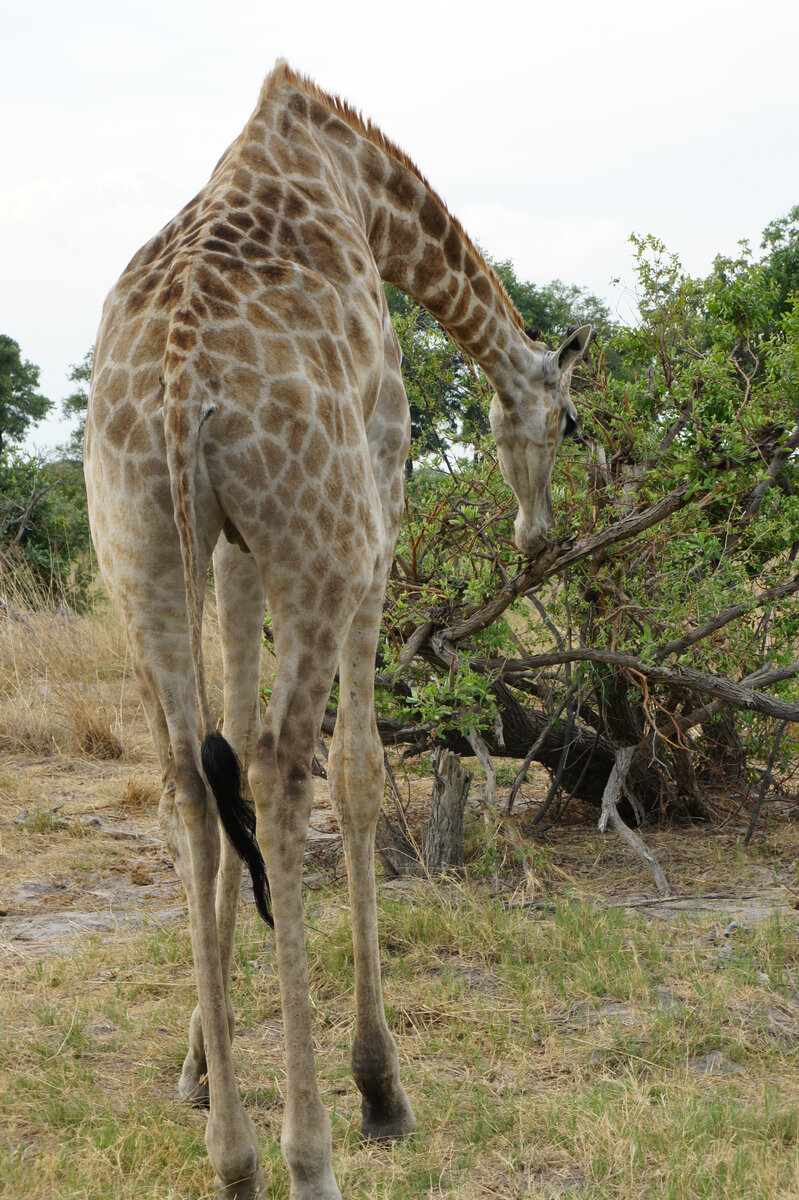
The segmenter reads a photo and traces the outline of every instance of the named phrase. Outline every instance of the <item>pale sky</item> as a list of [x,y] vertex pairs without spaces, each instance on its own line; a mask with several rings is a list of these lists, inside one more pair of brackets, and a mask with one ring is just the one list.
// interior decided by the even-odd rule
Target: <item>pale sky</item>
[[[41,390],[58,403],[70,390],[66,374],[94,341],[104,296],[135,251],[202,187],[222,151],[237,135],[255,105],[262,79],[279,56],[357,106],[407,151],[486,253],[513,260],[520,277],[542,285],[556,277],[588,288],[630,314],[614,276],[633,287],[630,232],[657,234],[694,274],[706,273],[717,253],[733,254],[741,237],[758,244],[763,226],[799,202],[799,9],[792,0],[659,0],[548,0],[400,0],[392,6],[377,0],[225,0],[142,0],[116,5],[100,0],[0,0],[3,69],[0,75],[0,326],[41,369]],[[65,440],[69,429],[49,419],[28,441],[39,448]]]

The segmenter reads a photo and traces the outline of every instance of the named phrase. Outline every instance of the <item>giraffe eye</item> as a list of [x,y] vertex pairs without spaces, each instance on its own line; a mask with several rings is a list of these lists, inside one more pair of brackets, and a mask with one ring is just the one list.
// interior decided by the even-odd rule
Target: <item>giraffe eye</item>
[[570,437],[576,432],[578,423],[571,413],[567,412],[564,415],[564,422],[563,437]]

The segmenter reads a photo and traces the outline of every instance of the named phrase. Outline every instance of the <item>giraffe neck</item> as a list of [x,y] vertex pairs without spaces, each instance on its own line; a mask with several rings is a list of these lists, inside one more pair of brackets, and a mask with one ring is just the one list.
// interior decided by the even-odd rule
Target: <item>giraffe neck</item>
[[470,357],[481,365],[499,391],[507,390],[523,365],[523,349],[529,343],[523,331],[522,321],[495,273],[430,186],[409,167],[383,152],[383,177],[371,182],[363,198],[369,243],[382,278],[421,303]]
[[540,358],[543,348],[534,346],[524,333],[522,321],[499,279],[444,204],[402,151],[342,102],[320,91],[314,84],[281,66],[267,79],[255,119],[262,115],[278,137],[302,150],[312,145],[323,184],[338,193],[364,233],[381,277],[421,303],[470,357],[479,363],[500,395],[512,395],[529,375],[532,358]]

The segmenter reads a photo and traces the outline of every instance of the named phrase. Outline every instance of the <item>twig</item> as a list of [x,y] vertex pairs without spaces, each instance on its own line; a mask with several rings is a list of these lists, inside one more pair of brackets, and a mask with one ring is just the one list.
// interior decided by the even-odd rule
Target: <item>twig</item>
[[616,753],[614,766],[603,793],[601,814],[598,824],[599,831],[604,834],[609,823],[619,835],[648,866],[652,874],[659,893],[666,898],[670,893],[670,887],[663,872],[652,853],[640,837],[624,823],[618,813],[617,804],[625,785],[626,777],[637,748],[629,746],[619,749]]
[[529,823],[532,826],[538,825],[547,813],[553,802],[561,783],[573,737],[575,715],[571,700],[571,689],[567,692],[566,701],[568,716],[568,721],[565,733],[563,745],[557,767],[546,797]]
[[510,789],[506,806],[506,814],[510,816],[518,792],[536,755],[543,745],[552,726],[564,709],[576,690],[576,685],[572,684],[569,689],[566,696],[550,719],[547,725],[532,745],[517,774]]
[[578,794],[588,770],[592,764],[596,751],[601,739],[601,729],[597,728],[589,753],[577,779],[574,783],[569,793],[566,797],[559,811],[548,828],[552,828],[557,823],[562,820],[565,813],[572,799]]
[[778,727],[765,772],[763,776],[747,832],[744,839],[744,845],[748,845],[753,834],[767,788],[771,780],[774,765],[781,741],[787,724],[787,720],[783,720]]

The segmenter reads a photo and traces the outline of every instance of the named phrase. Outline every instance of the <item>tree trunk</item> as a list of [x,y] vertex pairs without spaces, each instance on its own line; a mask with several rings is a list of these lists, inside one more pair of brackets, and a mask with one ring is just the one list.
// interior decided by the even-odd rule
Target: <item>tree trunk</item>
[[376,849],[388,879],[394,879],[407,875],[420,875],[423,871],[415,848],[405,833],[386,816],[385,812],[381,811],[378,818],[376,833]]

